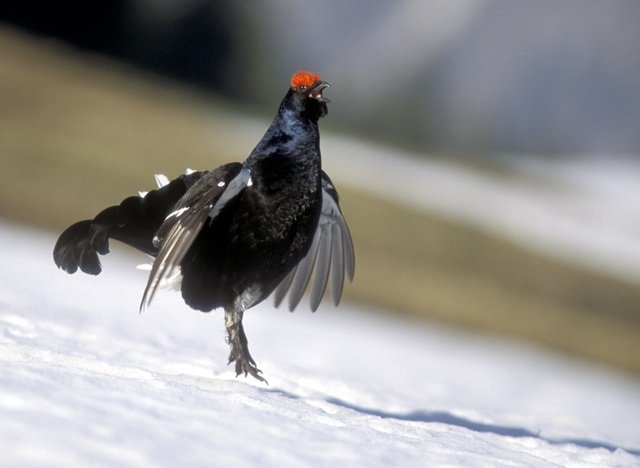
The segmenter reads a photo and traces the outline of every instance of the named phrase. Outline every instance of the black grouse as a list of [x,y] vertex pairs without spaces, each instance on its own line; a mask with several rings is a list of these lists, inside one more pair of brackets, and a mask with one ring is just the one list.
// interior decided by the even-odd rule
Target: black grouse
[[328,176],[321,168],[318,120],[327,114],[327,100],[322,93],[329,85],[314,73],[301,71],[293,75],[290,88],[284,97],[272,123],[259,143],[243,163],[228,163],[211,171],[189,172],[149,192],[124,199],[119,205],[106,208],[94,218],[74,223],[60,235],[53,252],[55,265],[71,274],[79,269],[95,276],[102,270],[98,256],[109,253],[109,238],[121,241],[155,257],[139,310],[149,305],[158,287],[174,281],[178,283],[184,300],[192,308],[205,312],[222,306],[225,311],[225,323],[230,350],[229,363],[235,362],[236,375],[243,373],[266,383],[250,354],[242,322],[244,311],[262,301],[274,292],[276,307],[289,293],[289,309],[294,310],[309,285],[311,309],[315,311],[321,300],[330,277],[333,303],[339,304],[345,278],[353,279],[355,263],[351,236],[340,209],[337,191]]

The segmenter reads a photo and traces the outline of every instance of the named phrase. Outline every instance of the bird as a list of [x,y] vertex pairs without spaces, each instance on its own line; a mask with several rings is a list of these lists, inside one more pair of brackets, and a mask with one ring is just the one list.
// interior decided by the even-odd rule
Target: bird
[[288,297],[288,308],[292,311],[298,306],[305,291],[309,290],[309,304],[312,311],[317,310],[330,281],[333,303],[338,307],[346,280],[353,281],[355,270],[355,254],[351,234],[340,207],[338,193],[332,181],[322,169],[318,121],[327,115],[329,99],[322,94],[330,85],[316,73],[302,70],[294,73],[271,124],[244,162],[231,162],[210,170],[187,172],[170,181],[164,176],[156,176],[159,188],[127,197],[120,204],[104,209],[93,218],[74,223],[60,234],[53,251],[54,263],[70,275],[78,270],[96,276],[102,271],[99,255],[109,254],[109,240],[123,242],[149,255],[153,260],[140,305],[140,312],[150,305],[159,287],[173,284],[180,291],[185,304],[204,313],[223,307],[227,342],[230,348],[228,364],[235,363],[236,377],[249,375],[261,382],[267,383],[251,354],[242,321],[245,311],[273,295],[276,308]]

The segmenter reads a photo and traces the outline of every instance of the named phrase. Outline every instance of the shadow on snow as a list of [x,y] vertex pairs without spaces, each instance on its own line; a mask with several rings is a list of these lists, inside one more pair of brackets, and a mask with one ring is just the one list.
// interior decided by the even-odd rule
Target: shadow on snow
[[598,449],[602,448],[612,452],[620,449],[640,457],[640,449],[632,449],[616,446],[607,442],[578,438],[569,438],[555,439],[544,437],[537,433],[525,428],[482,423],[441,411],[431,411],[421,410],[404,413],[397,413],[363,407],[335,398],[328,398],[326,402],[363,414],[396,420],[429,423],[440,423],[464,428],[479,433],[486,433],[510,437],[529,437],[538,439],[554,445],[572,444],[589,449]]

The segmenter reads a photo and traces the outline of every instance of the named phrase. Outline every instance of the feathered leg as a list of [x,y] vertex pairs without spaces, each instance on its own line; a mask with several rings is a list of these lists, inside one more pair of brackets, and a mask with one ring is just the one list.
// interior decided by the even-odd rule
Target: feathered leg
[[230,347],[229,364],[235,361],[236,377],[243,373],[246,375],[249,374],[256,379],[267,384],[266,379],[259,374],[263,373],[257,367],[255,362],[249,353],[248,342],[243,328],[242,321],[244,309],[233,307],[235,308],[225,308],[225,324],[227,331],[227,340]]

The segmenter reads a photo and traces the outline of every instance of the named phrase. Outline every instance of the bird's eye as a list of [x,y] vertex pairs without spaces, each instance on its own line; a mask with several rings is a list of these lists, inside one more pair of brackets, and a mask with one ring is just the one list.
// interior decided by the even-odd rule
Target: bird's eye
[[307,86],[302,85],[298,87],[298,90],[302,92],[306,91],[308,88],[308,86]]

